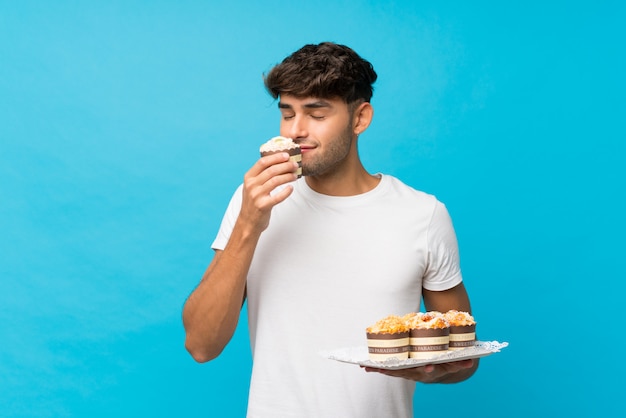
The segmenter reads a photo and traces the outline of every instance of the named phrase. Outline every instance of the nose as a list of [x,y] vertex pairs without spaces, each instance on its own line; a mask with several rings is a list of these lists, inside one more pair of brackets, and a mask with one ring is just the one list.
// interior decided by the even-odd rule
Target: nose
[[294,140],[305,138],[308,136],[308,131],[306,123],[305,117],[300,115],[295,115],[293,118],[283,123],[283,130],[286,132],[282,132],[282,135],[292,138]]

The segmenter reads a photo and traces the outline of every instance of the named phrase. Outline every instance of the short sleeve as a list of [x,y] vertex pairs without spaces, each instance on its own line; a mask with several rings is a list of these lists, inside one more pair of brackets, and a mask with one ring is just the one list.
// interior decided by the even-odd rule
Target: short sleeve
[[221,223],[219,230],[215,239],[212,244],[212,248],[215,250],[223,250],[226,246],[231,234],[240,211],[241,210],[242,200],[243,185],[240,185],[233,195],[230,201]]
[[460,266],[460,260],[457,240],[451,219],[445,205],[438,201],[434,209],[433,214],[428,231],[428,262],[426,272],[423,279],[423,287],[428,290],[437,291],[441,291],[449,289],[457,285],[462,282],[462,278]]

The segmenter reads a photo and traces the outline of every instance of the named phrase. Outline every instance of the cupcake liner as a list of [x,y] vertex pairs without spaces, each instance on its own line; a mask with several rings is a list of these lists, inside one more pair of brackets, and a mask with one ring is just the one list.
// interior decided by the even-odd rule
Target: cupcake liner
[[450,335],[449,350],[458,350],[473,346],[476,339],[475,329],[477,325],[473,324],[472,325],[460,326],[450,326]]
[[298,146],[298,148],[285,149],[272,151],[268,151],[260,152],[261,156],[265,156],[283,152],[287,152],[290,156],[290,160],[298,163],[298,169],[296,173],[299,179],[302,175],[302,157],[301,150]]
[[431,357],[448,351],[449,345],[449,328],[438,328],[434,329],[410,329],[409,348],[409,358],[413,358],[422,359]]
[[409,358],[409,332],[393,333],[367,333],[368,353],[370,360],[377,361],[383,361],[394,358],[400,360],[404,360]]

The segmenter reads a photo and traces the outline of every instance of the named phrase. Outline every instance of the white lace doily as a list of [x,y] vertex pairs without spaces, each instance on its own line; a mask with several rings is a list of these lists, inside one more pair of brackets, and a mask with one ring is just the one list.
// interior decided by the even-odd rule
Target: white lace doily
[[350,347],[320,352],[322,356],[329,359],[347,363],[357,364],[362,366],[386,369],[401,369],[422,366],[422,365],[443,363],[467,359],[484,357],[498,352],[502,349],[508,346],[508,342],[488,341],[476,341],[475,346],[465,348],[460,350],[450,351],[435,356],[429,359],[409,359],[405,360],[391,359],[381,362],[369,360],[367,346]]

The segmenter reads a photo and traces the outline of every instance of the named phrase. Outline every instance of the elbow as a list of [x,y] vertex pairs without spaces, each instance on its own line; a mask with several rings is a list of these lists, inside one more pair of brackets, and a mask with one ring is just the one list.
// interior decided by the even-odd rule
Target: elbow
[[185,347],[186,349],[194,360],[199,363],[205,363],[210,361],[218,357],[222,350],[213,350],[209,348],[199,346],[198,344],[194,344],[188,337],[185,342]]
[[223,348],[217,350],[212,347],[211,340],[206,338],[206,336],[202,336],[196,328],[192,327],[183,314],[183,326],[185,330],[185,337],[184,346],[187,351],[196,362],[201,363],[206,363],[216,358],[221,352]]

